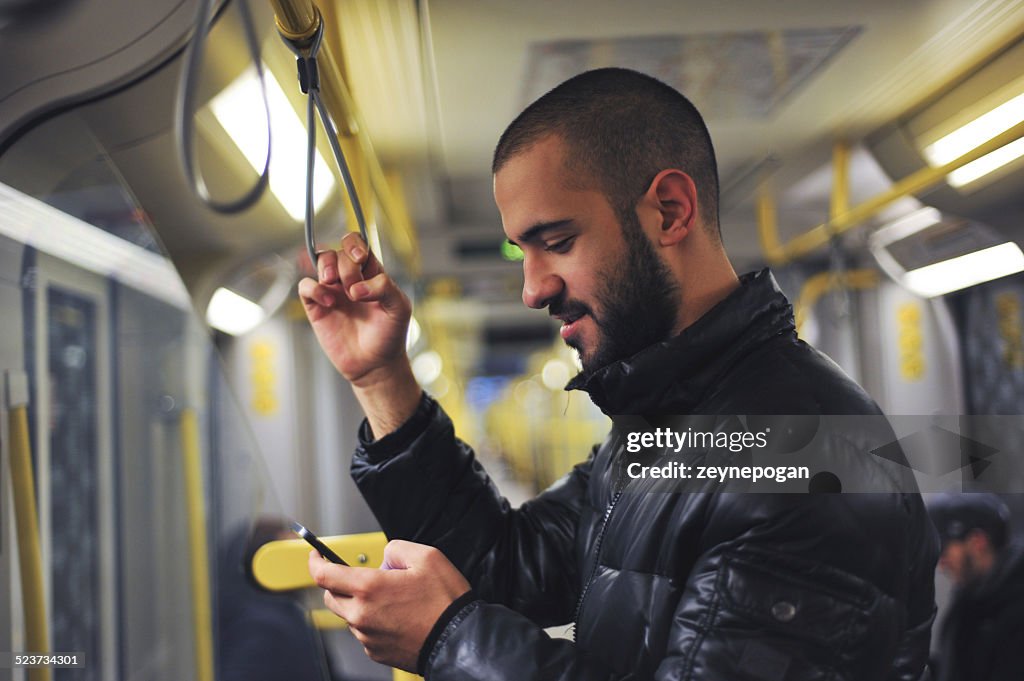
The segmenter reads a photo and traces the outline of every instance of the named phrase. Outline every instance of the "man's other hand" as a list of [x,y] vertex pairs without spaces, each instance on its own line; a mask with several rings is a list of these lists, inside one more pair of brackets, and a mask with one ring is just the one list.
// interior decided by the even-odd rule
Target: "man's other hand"
[[456,599],[470,590],[470,584],[437,548],[394,539],[385,548],[383,564],[379,570],[341,566],[327,562],[314,551],[309,554],[309,570],[317,585],[325,589],[324,600],[327,608],[345,620],[369,657],[377,662],[415,673],[420,651],[432,628],[446,608]]

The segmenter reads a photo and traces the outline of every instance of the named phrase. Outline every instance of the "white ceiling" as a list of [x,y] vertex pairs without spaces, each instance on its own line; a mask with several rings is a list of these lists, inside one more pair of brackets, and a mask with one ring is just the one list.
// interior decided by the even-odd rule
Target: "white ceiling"
[[[867,0],[853,3],[846,0],[644,0],[635,2],[542,0],[430,0],[420,5],[427,10],[433,54],[426,59],[427,94],[436,86],[436,107],[427,112],[435,119],[429,129],[448,185],[448,208],[439,222],[478,231],[499,226],[489,191],[491,151],[500,133],[525,104],[528,49],[533,42],[803,29],[861,26],[861,33],[765,119],[726,120],[709,117],[708,124],[717,149],[723,184],[754,164],[772,155],[776,163],[776,183],[785,188],[827,163],[833,141],[840,137],[856,140],[920,105],[973,65],[1021,33],[1024,22],[1024,2],[1017,0]],[[741,261],[759,257],[753,214],[742,195],[729,197],[736,205],[723,205],[727,245]],[[784,235],[808,229],[806,211],[780,216]],[[429,219],[422,225],[428,241],[435,225]],[[367,100],[363,108],[372,113],[376,104]]]
[[492,147],[505,126],[522,109],[527,49],[531,42],[635,36],[653,36],[858,26],[864,31],[767,121],[708,121],[717,146],[723,175],[745,159],[775,153],[787,161],[809,147],[840,134],[859,136],[894,118],[932,94],[957,73],[1018,33],[1024,23],[1024,3],[1017,0],[898,0],[688,0],[645,0],[637,2],[541,0],[431,0],[428,5],[435,57],[445,167],[452,176],[487,174]]

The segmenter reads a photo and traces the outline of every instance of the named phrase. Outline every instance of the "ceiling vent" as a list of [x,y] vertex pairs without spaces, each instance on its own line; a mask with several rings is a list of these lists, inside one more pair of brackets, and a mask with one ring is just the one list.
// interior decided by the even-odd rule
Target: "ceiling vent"
[[572,40],[533,43],[529,48],[524,106],[569,77],[590,69],[612,66],[628,68],[654,76],[685,94],[707,119],[762,119],[768,117],[862,31],[861,26],[844,27],[617,38],[584,41]]

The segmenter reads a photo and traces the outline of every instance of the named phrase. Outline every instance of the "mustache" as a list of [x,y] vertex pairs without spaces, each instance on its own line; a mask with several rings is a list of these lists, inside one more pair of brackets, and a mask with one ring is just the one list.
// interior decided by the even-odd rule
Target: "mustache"
[[554,316],[578,318],[588,314],[597,321],[597,319],[590,307],[581,301],[565,298],[561,298],[550,303],[548,307],[549,315]]

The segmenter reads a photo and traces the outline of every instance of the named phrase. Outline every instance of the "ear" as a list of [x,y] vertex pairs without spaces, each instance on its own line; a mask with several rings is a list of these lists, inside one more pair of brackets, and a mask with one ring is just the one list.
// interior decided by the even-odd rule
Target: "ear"
[[661,216],[661,225],[659,237],[660,246],[670,246],[685,239],[699,224],[698,201],[695,184],[689,175],[677,169],[667,169],[662,171],[654,178],[647,192],[647,198],[656,206]]

